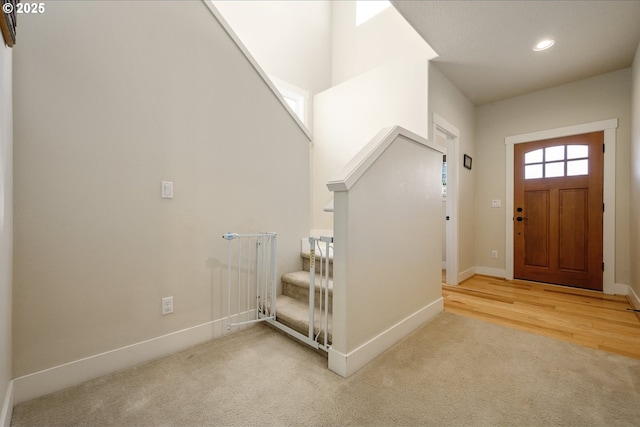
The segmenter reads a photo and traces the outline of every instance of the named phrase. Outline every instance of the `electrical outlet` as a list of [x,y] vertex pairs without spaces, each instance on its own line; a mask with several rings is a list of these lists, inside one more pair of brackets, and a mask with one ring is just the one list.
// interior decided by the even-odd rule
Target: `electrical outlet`
[[497,259],[498,257],[498,251],[496,250],[492,250],[491,253],[491,258],[493,259]]
[[162,298],[162,315],[173,313],[173,297],[171,296],[169,297]]

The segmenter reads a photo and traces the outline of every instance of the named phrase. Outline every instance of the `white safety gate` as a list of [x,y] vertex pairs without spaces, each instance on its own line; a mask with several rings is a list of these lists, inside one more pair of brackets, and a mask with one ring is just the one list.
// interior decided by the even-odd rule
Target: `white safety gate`
[[236,326],[265,321],[276,321],[276,290],[277,286],[276,275],[277,234],[272,232],[249,234],[227,233],[222,236],[228,243],[228,300],[227,329]]
[[[301,333],[282,323],[269,318],[268,323],[282,330],[291,336],[316,349],[327,351],[331,347],[329,335],[331,327],[329,318],[330,314],[329,303],[330,295],[330,261],[333,239],[332,237],[309,237],[310,247],[310,279],[308,307],[308,329],[305,333]],[[316,302],[316,289],[319,297]]]
[[[333,239],[332,237],[319,237],[321,238],[310,237],[310,278],[309,301],[309,328],[308,337],[322,350],[328,351],[329,347],[329,332],[330,328],[329,321],[329,293],[330,261]],[[317,305],[315,301],[315,289],[319,287],[319,300]],[[316,250],[319,255],[318,269],[316,268]],[[319,283],[316,283],[316,272],[319,276]],[[316,317],[316,304],[318,311],[318,317]]]
[[[276,314],[276,260],[277,256],[276,233],[268,233],[248,234],[228,233],[222,236],[228,243],[228,304],[227,329],[237,326],[265,321],[314,348],[326,351],[330,348],[330,312],[329,308],[330,292],[330,261],[333,239],[332,237],[309,238],[310,248],[310,280],[308,308],[309,324],[307,333],[301,333],[284,324],[277,321]],[[319,297],[316,302],[316,289]]]

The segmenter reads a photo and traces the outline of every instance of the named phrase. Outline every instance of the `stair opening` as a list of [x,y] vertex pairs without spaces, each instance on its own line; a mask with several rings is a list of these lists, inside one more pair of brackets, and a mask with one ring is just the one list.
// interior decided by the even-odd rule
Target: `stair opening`
[[282,293],[277,297],[278,311],[276,323],[270,323],[303,342],[317,349],[328,351],[331,345],[332,339],[333,278],[333,237],[310,237],[308,246],[302,245],[305,249],[301,250],[302,270],[287,273],[282,276]]
[[282,293],[277,294],[276,270],[275,263],[277,256],[276,233],[241,234],[235,233],[226,233],[223,237],[228,243],[228,306],[227,329],[259,322],[266,322],[316,349],[328,351],[332,341],[333,275],[333,237],[309,237],[308,250],[301,250],[301,262],[302,270],[282,275]]

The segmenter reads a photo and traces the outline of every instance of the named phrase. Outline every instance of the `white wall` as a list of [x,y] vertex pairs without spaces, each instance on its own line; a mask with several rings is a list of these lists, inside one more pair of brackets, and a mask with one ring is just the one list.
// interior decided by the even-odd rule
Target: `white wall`
[[355,26],[356,10],[356,1],[333,1],[332,7],[332,81],[334,86],[344,82],[358,75],[393,59],[404,56],[418,56],[430,59],[437,55],[427,44],[406,21],[393,6],[388,8],[368,21],[359,26]]
[[[463,168],[462,163],[463,155],[467,154],[475,160],[475,140],[476,136],[475,117],[475,107],[444,75],[436,66],[430,63],[429,68],[429,117],[432,122],[434,113],[438,115],[457,128],[460,132],[459,142],[458,159],[447,157],[448,164],[457,161],[459,173],[458,194],[458,273],[462,273],[476,267],[475,239],[476,233],[475,196],[477,175],[475,166],[470,170]],[[429,125],[429,138],[433,139],[433,127]]]
[[[329,367],[346,377],[430,317],[442,311],[440,221],[442,153],[423,142],[401,135],[397,137],[392,136],[386,140],[392,142],[387,146],[374,139],[364,149],[367,154],[374,146],[379,154],[373,163],[366,157],[356,157],[338,176],[347,178],[337,182],[346,182],[345,190],[335,190],[335,201],[333,347],[329,354]],[[366,169],[363,175],[356,173]],[[351,179],[356,181],[348,187]]]
[[264,70],[269,75],[309,92],[311,97],[331,86],[331,1],[213,1],[216,7]]
[[[615,72],[477,107],[477,140],[473,167],[476,171],[476,260],[479,267],[501,270],[505,268],[505,215],[512,215],[505,212],[504,207],[500,209],[491,208],[491,199],[505,199],[505,137],[527,133],[614,118],[618,118],[616,158],[616,252],[615,281],[622,284],[630,284],[629,231],[629,169],[631,118],[631,69]],[[499,250],[499,259],[491,259],[491,249]]]
[[[23,375],[219,319],[226,315],[225,269],[227,246],[221,235],[228,231],[245,232],[278,231],[278,271],[283,272],[299,268],[299,242],[309,231],[309,146],[305,135],[220,26],[202,1],[95,2],[51,1],[45,14],[20,17],[20,46],[14,53],[15,132],[14,375]],[[160,180],[174,181],[175,199],[166,200],[160,198]],[[174,296],[174,314],[161,317],[160,302],[164,296]]]
[[428,62],[423,58],[403,57],[386,63],[317,95],[314,101],[314,121],[315,125],[313,147],[312,186],[312,223],[314,229],[333,229],[333,214],[323,212],[323,208],[330,202],[333,196],[326,186],[327,182],[346,165],[351,158],[382,129],[390,126],[399,125],[424,137],[428,134],[428,113],[427,109],[428,91]]
[[[372,168],[371,174],[364,176],[350,192],[347,232],[349,236],[348,269],[348,298],[347,349],[352,350],[440,297],[440,241],[441,229],[439,225],[439,153],[433,153],[405,139],[392,145],[381,159]],[[373,193],[381,194],[382,199],[374,200],[369,196]],[[400,176],[403,171],[408,176]],[[336,240],[336,246],[342,241]]]
[[[260,64],[268,74],[309,91],[313,99],[312,117],[314,148],[312,163],[312,224],[314,229],[327,230],[332,229],[332,215],[322,211],[332,197],[326,188],[326,182],[374,135],[384,127],[399,124],[426,137],[428,130],[426,73],[427,61],[435,55],[431,49],[395,9],[391,7],[360,26],[355,25],[355,1],[331,2],[324,1],[302,2],[275,1],[271,2],[248,1],[239,2],[215,1],[216,6]],[[332,84],[340,87],[328,89]],[[322,111],[316,114],[317,105]]]
[[[5,403],[5,399],[11,396],[6,396],[12,375],[12,254],[13,232],[13,136],[12,111],[12,50],[2,43],[0,45],[0,415],[5,407],[9,412],[5,414],[10,420],[10,400]],[[0,426],[5,421],[0,417]]]
[[630,284],[635,294],[635,302],[640,310],[640,275],[640,266],[637,260],[640,259],[640,44],[639,44],[633,64],[632,73],[632,128],[631,145],[630,166],[631,166],[630,177],[631,182],[630,189],[630,252],[629,257],[631,261],[631,273]]

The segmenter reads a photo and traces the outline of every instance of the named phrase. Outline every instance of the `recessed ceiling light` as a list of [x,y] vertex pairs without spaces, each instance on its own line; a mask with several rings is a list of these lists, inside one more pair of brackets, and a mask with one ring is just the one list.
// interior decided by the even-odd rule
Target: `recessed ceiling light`
[[548,49],[554,45],[555,44],[555,40],[550,39],[546,39],[541,41],[534,46],[533,50],[536,51],[542,51]]

